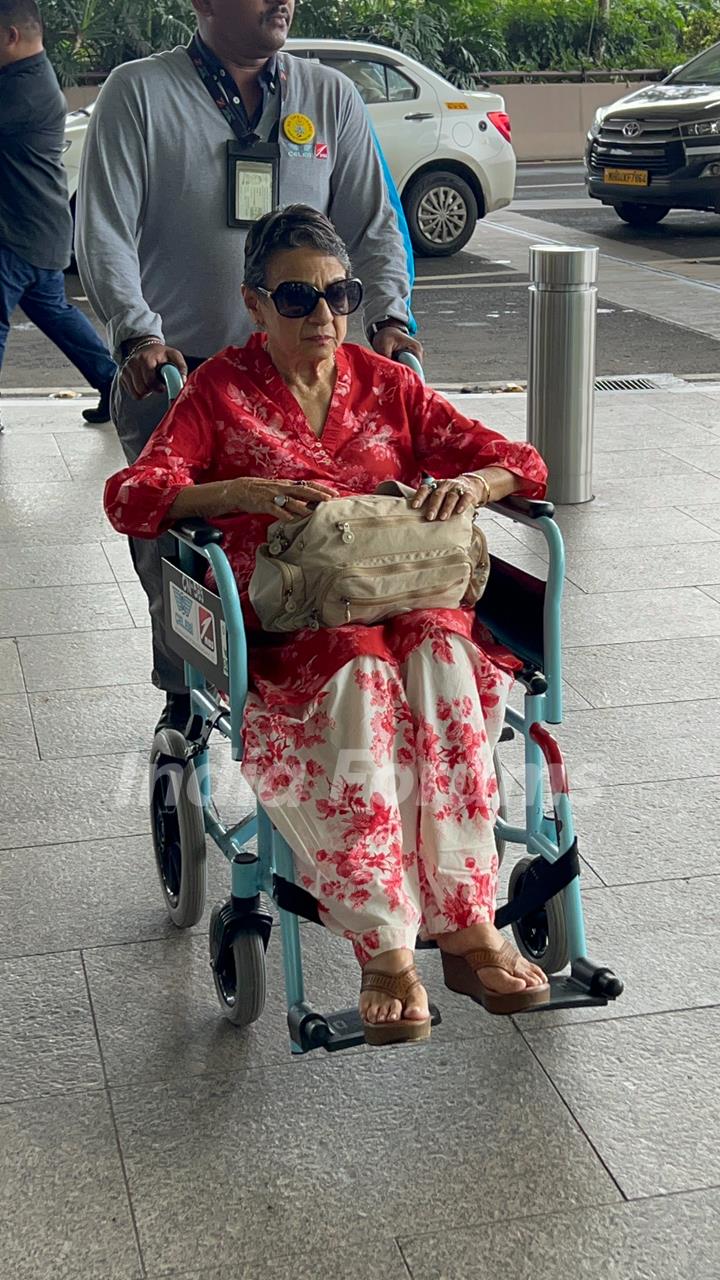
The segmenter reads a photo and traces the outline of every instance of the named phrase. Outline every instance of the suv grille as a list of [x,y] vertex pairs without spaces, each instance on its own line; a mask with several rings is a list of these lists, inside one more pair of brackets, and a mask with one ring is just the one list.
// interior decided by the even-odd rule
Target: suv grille
[[[679,122],[672,120],[643,119],[624,116],[609,116],[603,121],[599,135],[590,145],[589,166],[592,175],[601,176],[605,167],[639,168],[647,170],[651,176],[667,175],[685,166],[685,155],[680,133]],[[623,131],[628,125],[636,125],[640,131],[629,138]]]

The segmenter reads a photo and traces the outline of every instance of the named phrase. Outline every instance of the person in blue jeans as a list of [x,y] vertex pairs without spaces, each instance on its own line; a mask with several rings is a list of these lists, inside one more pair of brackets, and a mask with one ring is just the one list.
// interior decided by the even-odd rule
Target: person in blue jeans
[[52,340],[101,396],[96,408],[84,410],[83,417],[90,423],[108,422],[111,384],[117,367],[89,320],[66,300],[63,271],[70,262],[73,231],[62,154],[67,106],[44,48],[42,20],[35,0],[0,0],[0,370],[2,363],[13,311],[20,305],[30,321]]

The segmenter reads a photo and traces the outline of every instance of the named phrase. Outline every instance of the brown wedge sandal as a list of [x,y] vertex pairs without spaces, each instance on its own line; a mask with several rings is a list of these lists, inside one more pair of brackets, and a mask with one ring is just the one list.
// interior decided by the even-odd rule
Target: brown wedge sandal
[[[423,1020],[403,1019],[378,1023],[370,1023],[363,1019],[364,1036],[367,1043],[374,1046],[379,1046],[405,1042],[416,1042],[428,1039],[431,1033],[431,1017]],[[361,991],[378,991],[405,1004],[413,988],[421,984],[415,966],[411,965],[397,974],[364,970],[362,974]]]
[[460,956],[441,951],[445,985],[452,991],[469,996],[492,1014],[510,1014],[524,1011],[548,1002],[550,995],[550,983],[520,991],[503,993],[493,991],[483,983],[477,971],[483,968],[496,968],[514,976],[522,977],[518,970],[519,955],[509,943],[505,942],[500,949],[484,947],[474,949]]

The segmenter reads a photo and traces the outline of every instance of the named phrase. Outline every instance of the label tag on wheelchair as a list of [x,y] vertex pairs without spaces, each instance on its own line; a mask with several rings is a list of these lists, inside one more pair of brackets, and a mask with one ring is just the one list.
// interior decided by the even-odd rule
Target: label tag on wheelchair
[[185,573],[168,559],[162,559],[165,633],[168,646],[212,683],[226,691],[229,676],[227,631],[219,596]]

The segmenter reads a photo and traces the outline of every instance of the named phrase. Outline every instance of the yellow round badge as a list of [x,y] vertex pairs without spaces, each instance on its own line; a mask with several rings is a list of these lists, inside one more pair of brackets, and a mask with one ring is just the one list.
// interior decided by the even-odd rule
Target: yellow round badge
[[283,132],[288,140],[297,144],[307,144],[312,142],[316,134],[315,126],[311,119],[302,113],[294,113],[285,118],[283,124]]

